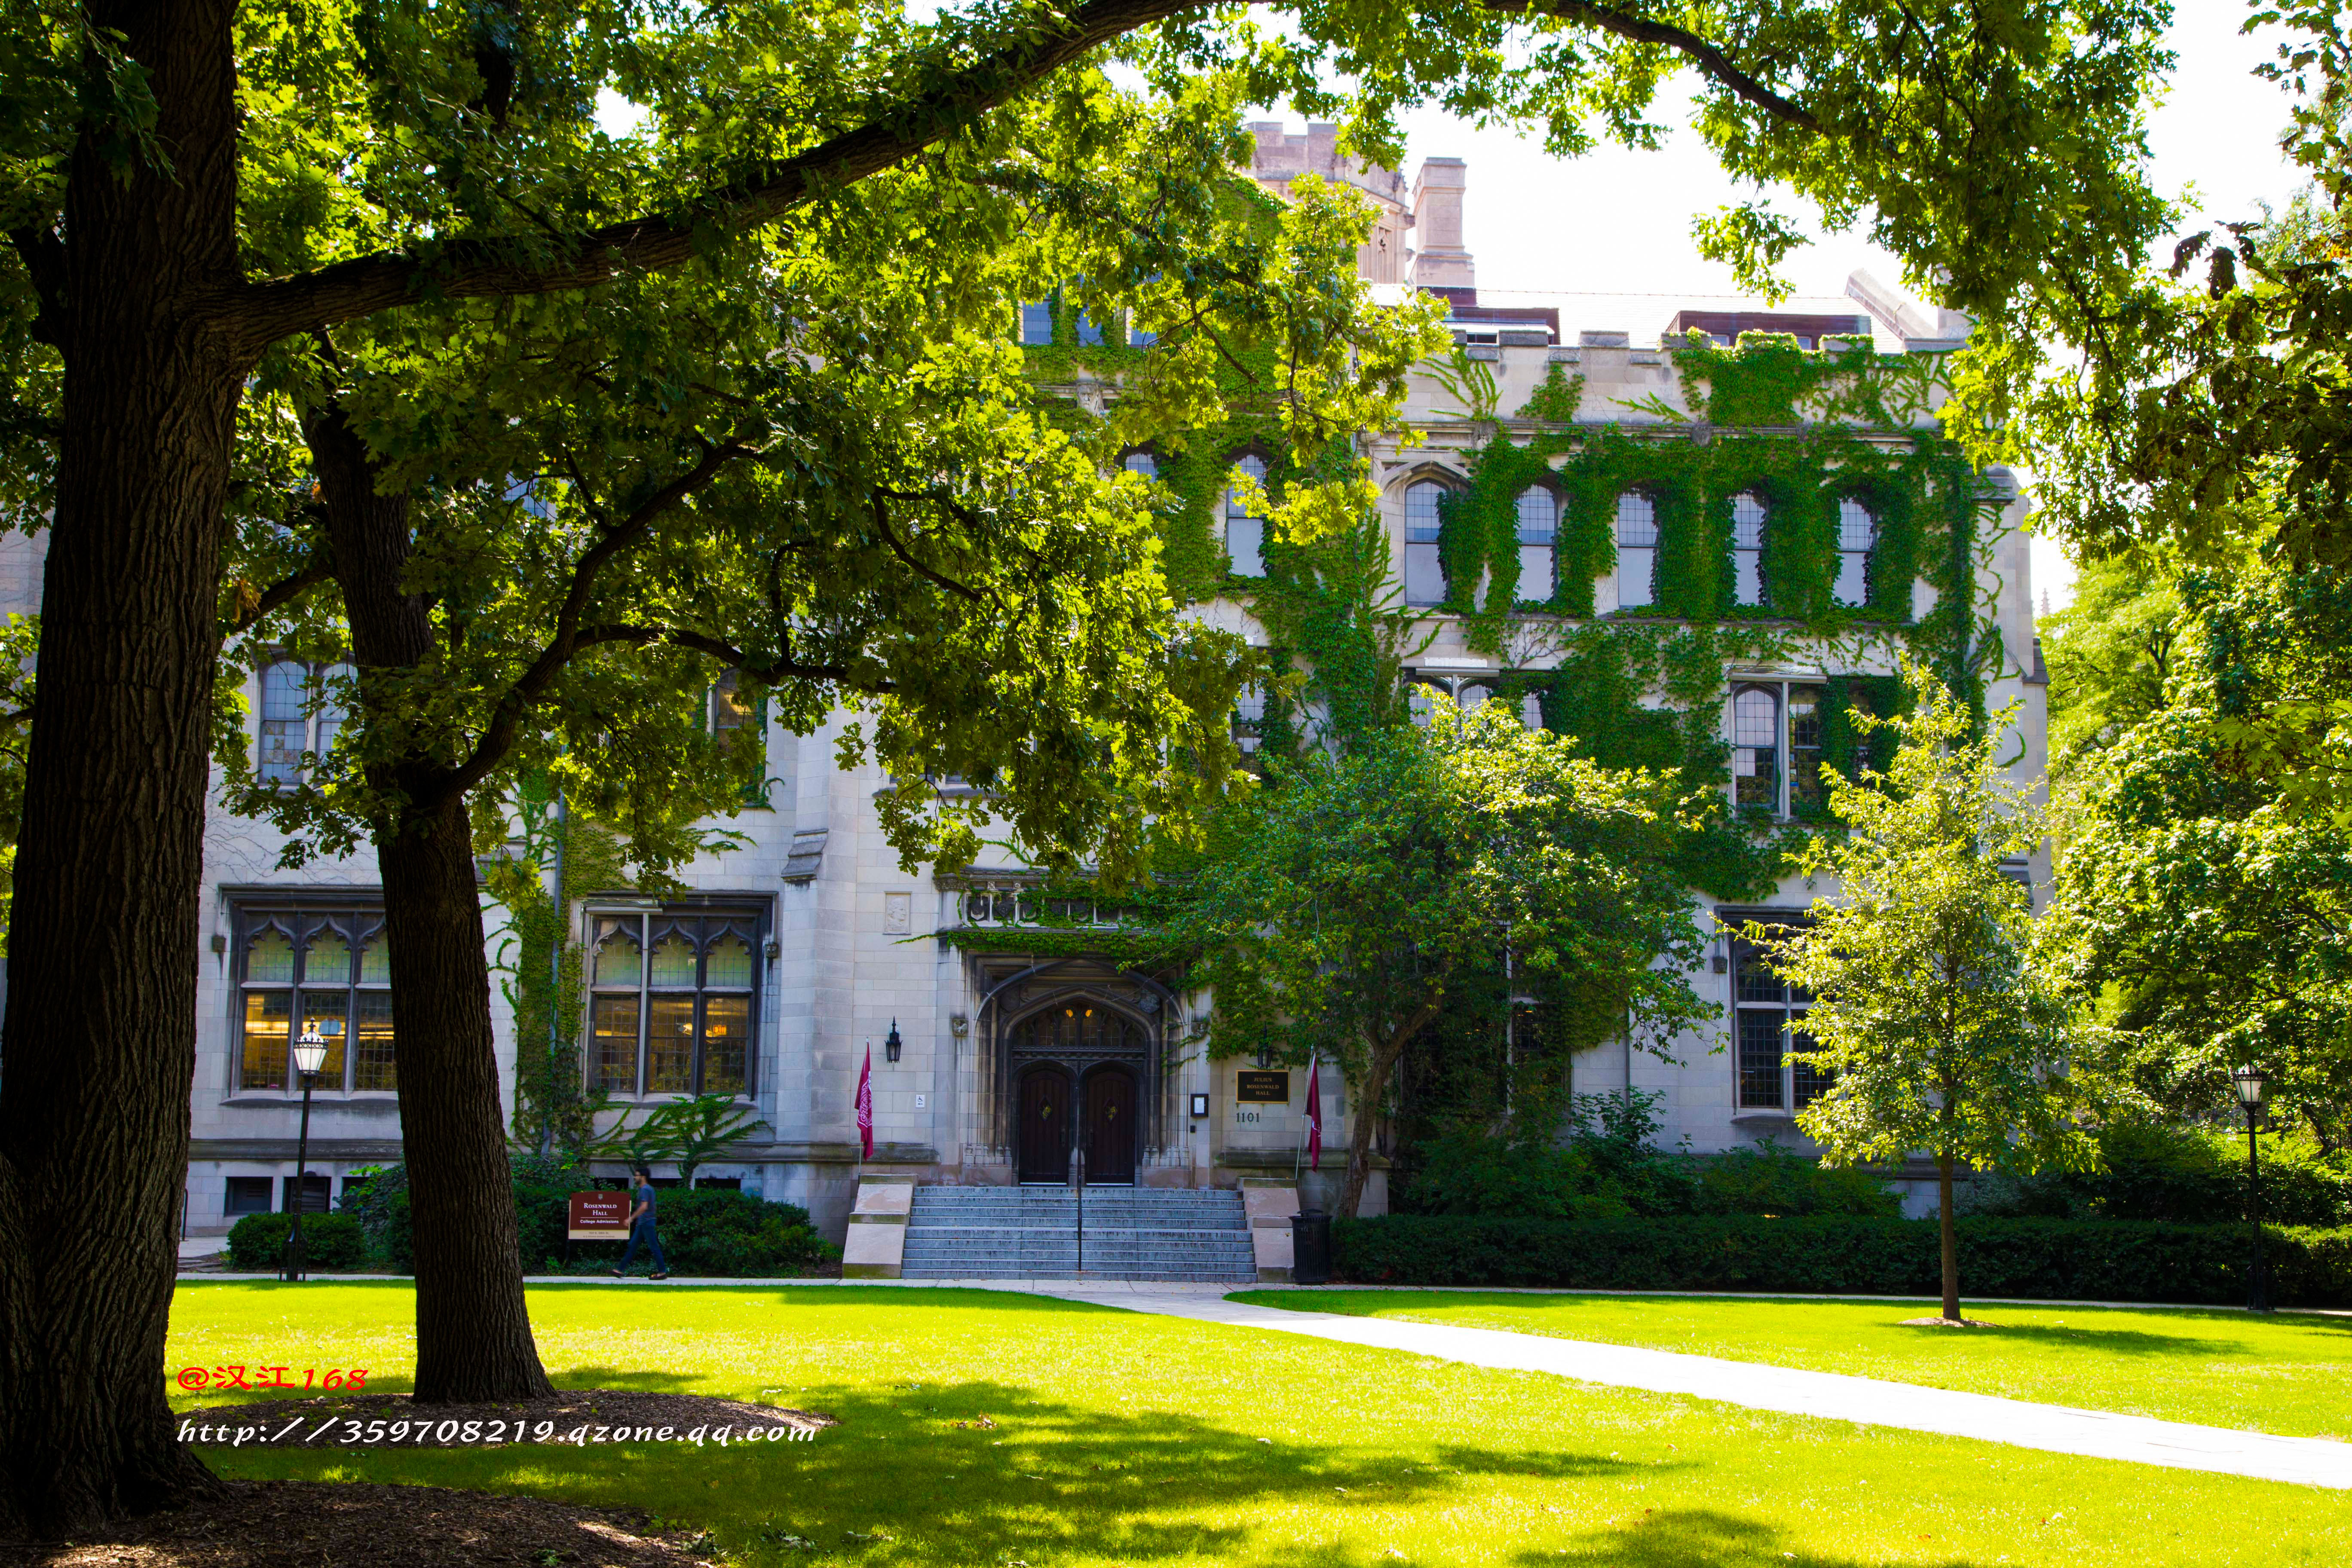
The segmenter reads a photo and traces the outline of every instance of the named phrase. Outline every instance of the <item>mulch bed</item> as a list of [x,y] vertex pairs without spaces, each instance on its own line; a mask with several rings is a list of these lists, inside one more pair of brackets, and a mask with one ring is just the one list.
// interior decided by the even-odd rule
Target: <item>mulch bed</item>
[[176,1418],[183,1441],[196,1446],[319,1448],[478,1447],[528,1443],[690,1442],[698,1428],[705,1442],[782,1442],[838,1424],[828,1415],[709,1396],[609,1389],[562,1390],[552,1402],[415,1405],[406,1394],[361,1394],[193,1408]]
[[717,1554],[702,1536],[677,1531],[652,1531],[643,1512],[581,1508],[532,1498],[429,1487],[290,1481],[227,1481],[221,1495],[185,1509],[121,1522],[78,1541],[41,1545],[0,1545],[0,1568],[713,1568]]

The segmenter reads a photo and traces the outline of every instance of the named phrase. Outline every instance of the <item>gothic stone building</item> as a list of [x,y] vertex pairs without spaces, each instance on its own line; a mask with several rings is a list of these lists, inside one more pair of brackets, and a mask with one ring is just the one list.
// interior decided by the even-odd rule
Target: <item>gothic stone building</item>
[[[1068,942],[1069,929],[1115,931],[1115,908],[1041,908],[1036,880],[1018,866],[984,864],[937,879],[907,874],[883,839],[873,807],[877,774],[836,767],[832,726],[805,736],[770,731],[767,802],[733,820],[743,844],[686,868],[682,895],[577,898],[566,913],[587,952],[584,1070],[625,1104],[730,1089],[759,1115],[755,1135],[705,1177],[805,1205],[833,1236],[844,1235],[859,1173],[853,1100],[862,1063],[873,1059],[876,1153],[863,1169],[929,1183],[1062,1181],[1075,1121],[1097,1182],[1203,1188],[1293,1171],[1302,1133],[1304,1075],[1203,1058],[1182,1043],[1209,1000]],[[1674,624],[1689,556],[1664,489],[1629,479],[1593,531],[1590,471],[1570,450],[1518,459],[1516,597],[1531,608],[1502,642],[1475,635],[1480,604],[1447,576],[1443,497],[1478,483],[1479,451],[1497,437],[1531,452],[1548,435],[1609,432],[1628,472],[1727,439],[1719,397],[1700,406],[1672,348],[1778,331],[1813,355],[1857,352],[1922,367],[1918,395],[1855,438],[1873,451],[1901,455],[1935,426],[1934,363],[1967,330],[1856,276],[1845,300],[1794,301],[1769,314],[1740,301],[1480,294],[1462,230],[1467,172],[1458,160],[1430,159],[1412,183],[1337,158],[1328,126],[1296,134],[1260,125],[1256,174],[1274,192],[1308,168],[1353,184],[1380,209],[1360,268],[1376,286],[1435,289],[1451,302],[1456,345],[1494,380],[1493,421],[1474,428],[1437,378],[1416,378],[1407,416],[1423,442],[1371,447],[1400,591],[1434,634],[1408,673],[1422,691],[1469,704],[1501,697],[1543,722],[1541,680],[1563,645],[1527,627]],[[289,1197],[300,1095],[287,1068],[289,1032],[314,1023],[337,1044],[313,1100],[308,1201],[323,1205],[361,1169],[399,1158],[395,1040],[372,855],[281,873],[274,831],[215,809],[208,828],[186,1232],[205,1236]],[[2013,768],[2031,779],[2045,765],[2043,696],[2032,634],[2023,499],[1997,473],[1964,552],[1938,582],[1867,488],[1836,495],[1838,560],[1819,569],[1836,603],[1875,607],[1882,637],[1781,628],[1768,655],[1728,655],[1719,719],[1732,799],[1768,819],[1803,815],[1833,692],[1889,676],[1901,634],[1960,599],[1990,709],[2021,699]],[[1575,1058],[1576,1088],[1657,1093],[1666,1136],[1706,1152],[1780,1134],[1812,1087],[1780,1055],[1790,999],[1721,937],[1695,984],[1727,1010],[1719,1035],[1681,1042],[1674,1062],[1606,1045]],[[1776,512],[1807,500],[1763,473],[1730,499],[1730,533],[1702,574],[1726,585],[1728,618],[1769,626]],[[310,669],[282,663],[257,672],[247,691],[259,765],[327,744],[334,715],[304,716]],[[1225,585],[1189,611],[1261,638],[1247,584],[1264,549],[1262,523],[1220,501]],[[37,603],[40,542],[13,536],[0,553],[0,588],[16,609]],[[1705,922],[1804,908],[1811,892],[1792,881],[1733,910],[1696,893]],[[1324,1074],[1327,1151],[1356,1135],[1337,1075]],[[1066,940],[1024,952],[1022,930],[1050,916]],[[512,1018],[498,1004],[497,1045],[512,1093]],[[1551,386],[1543,418],[1514,415]],[[1377,1171],[1367,1209],[1387,1200]]]

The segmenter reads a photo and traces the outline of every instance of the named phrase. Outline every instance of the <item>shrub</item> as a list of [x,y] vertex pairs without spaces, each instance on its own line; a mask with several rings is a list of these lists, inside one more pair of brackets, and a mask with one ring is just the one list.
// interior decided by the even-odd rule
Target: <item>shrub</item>
[[1660,1127],[1654,1110],[1661,1097],[1636,1090],[1631,1095],[1575,1095],[1564,1141],[1525,1123],[1499,1135],[1483,1126],[1456,1125],[1421,1141],[1413,1152],[1412,1173],[1399,1195],[1400,1206],[1425,1215],[1519,1215],[1567,1219],[1687,1212],[1695,1192],[1689,1160],[1660,1151],[1650,1142]]
[[1659,1150],[1652,1141],[1659,1126],[1654,1109],[1660,1097],[1636,1090],[1633,1095],[1577,1095],[1566,1140],[1557,1142],[1520,1131],[1498,1136],[1480,1127],[1455,1127],[1422,1141],[1416,1150],[1416,1167],[1399,1197],[1400,1210],[1424,1215],[1577,1219],[1708,1214],[1899,1215],[1901,1201],[1879,1178],[1853,1169],[1828,1169],[1770,1141],[1722,1154],[1698,1155]]
[[805,1209],[731,1190],[701,1189],[662,1194],[657,1209],[659,1230],[670,1268],[679,1274],[744,1278],[785,1277],[806,1273],[839,1255],[814,1230]]
[[414,1270],[413,1225],[404,1164],[353,1171],[339,1210],[355,1220],[364,1234],[370,1252],[376,1261],[400,1273]]
[[[368,1239],[360,1223],[349,1215],[334,1213],[304,1214],[302,1227],[307,1268],[313,1271],[344,1271],[366,1267],[372,1256]],[[227,1256],[231,1268],[243,1272],[276,1272],[283,1264],[285,1247],[295,1216],[282,1213],[250,1214],[238,1220],[227,1234]]]
[[1829,1167],[1782,1148],[1769,1138],[1758,1145],[1697,1158],[1696,1213],[1772,1216],[1834,1215],[1900,1218],[1901,1198],[1878,1178],[1860,1169]]
[[[2090,1218],[2223,1224],[2242,1222],[2249,1212],[2248,1170],[2243,1135],[2152,1123],[2126,1123],[2105,1128],[2098,1136],[2104,1168],[2089,1172],[2053,1172],[2021,1176],[1995,1175],[1982,1182],[1971,1211],[1990,1216]],[[2263,1215],[2273,1223],[2333,1227],[2352,1222],[2352,1179],[2301,1137],[2264,1137],[2261,1182]]]
[[[810,1273],[839,1254],[814,1230],[805,1209],[722,1188],[661,1191],[657,1202],[658,1233],[669,1269],[677,1275],[726,1278],[788,1278]],[[575,1244],[572,1272],[600,1272],[618,1262],[625,1243]],[[546,1261],[551,1272],[562,1268],[552,1254]]]
[[[816,1234],[804,1209],[725,1189],[664,1190],[658,1200],[659,1232],[667,1259],[675,1274],[769,1279],[806,1274],[838,1254]],[[562,1270],[570,1194],[596,1184],[588,1173],[554,1156],[514,1154],[510,1162],[520,1258],[527,1272]],[[414,1229],[405,1167],[395,1165],[370,1173],[365,1185],[345,1199],[344,1211],[364,1229],[373,1255],[397,1271],[414,1268]],[[574,1271],[603,1270],[618,1260],[622,1243],[585,1243],[572,1247]]]
[[[1735,1290],[1933,1296],[1941,1289],[1936,1221],[1831,1215],[1773,1218],[1735,1215],[1580,1221],[1392,1215],[1334,1223],[1333,1247],[1337,1277],[1366,1284],[1496,1286],[1676,1290]],[[1960,1278],[1966,1296],[2233,1304],[2245,1300],[2251,1233],[2244,1226],[2192,1226],[2149,1222],[1967,1218],[1958,1225]],[[2352,1305],[2352,1229],[2276,1227],[2266,1229],[2273,1300],[2295,1305]]]

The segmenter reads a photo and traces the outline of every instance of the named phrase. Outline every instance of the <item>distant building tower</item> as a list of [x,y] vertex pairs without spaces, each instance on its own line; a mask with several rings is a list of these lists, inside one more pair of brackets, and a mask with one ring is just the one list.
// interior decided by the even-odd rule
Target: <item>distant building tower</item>
[[1412,212],[1418,250],[1413,254],[1410,281],[1421,288],[1475,289],[1475,270],[1471,255],[1465,247],[1463,226],[1467,163],[1457,158],[1430,158],[1423,162],[1414,184]]
[[1358,258],[1360,277],[1370,283],[1406,282],[1409,252],[1405,232],[1414,223],[1402,175],[1394,170],[1372,167],[1337,153],[1337,125],[1312,121],[1303,134],[1292,134],[1278,121],[1254,122],[1248,127],[1255,142],[1253,174],[1275,194],[1286,195],[1291,179],[1309,172],[1332,182],[1347,184],[1373,199],[1379,214]]

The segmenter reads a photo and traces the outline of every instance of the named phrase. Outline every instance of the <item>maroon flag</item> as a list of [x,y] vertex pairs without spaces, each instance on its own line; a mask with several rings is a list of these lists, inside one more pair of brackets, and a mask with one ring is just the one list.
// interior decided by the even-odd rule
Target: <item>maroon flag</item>
[[1319,1090],[1319,1061],[1310,1058],[1310,1071],[1306,1091],[1310,1169],[1319,1170],[1319,1156],[1322,1140],[1322,1119]]
[[861,1144],[861,1158],[871,1157],[873,1151],[873,1130],[874,1124],[871,1078],[871,1047],[868,1044],[855,1100],[856,1116]]

